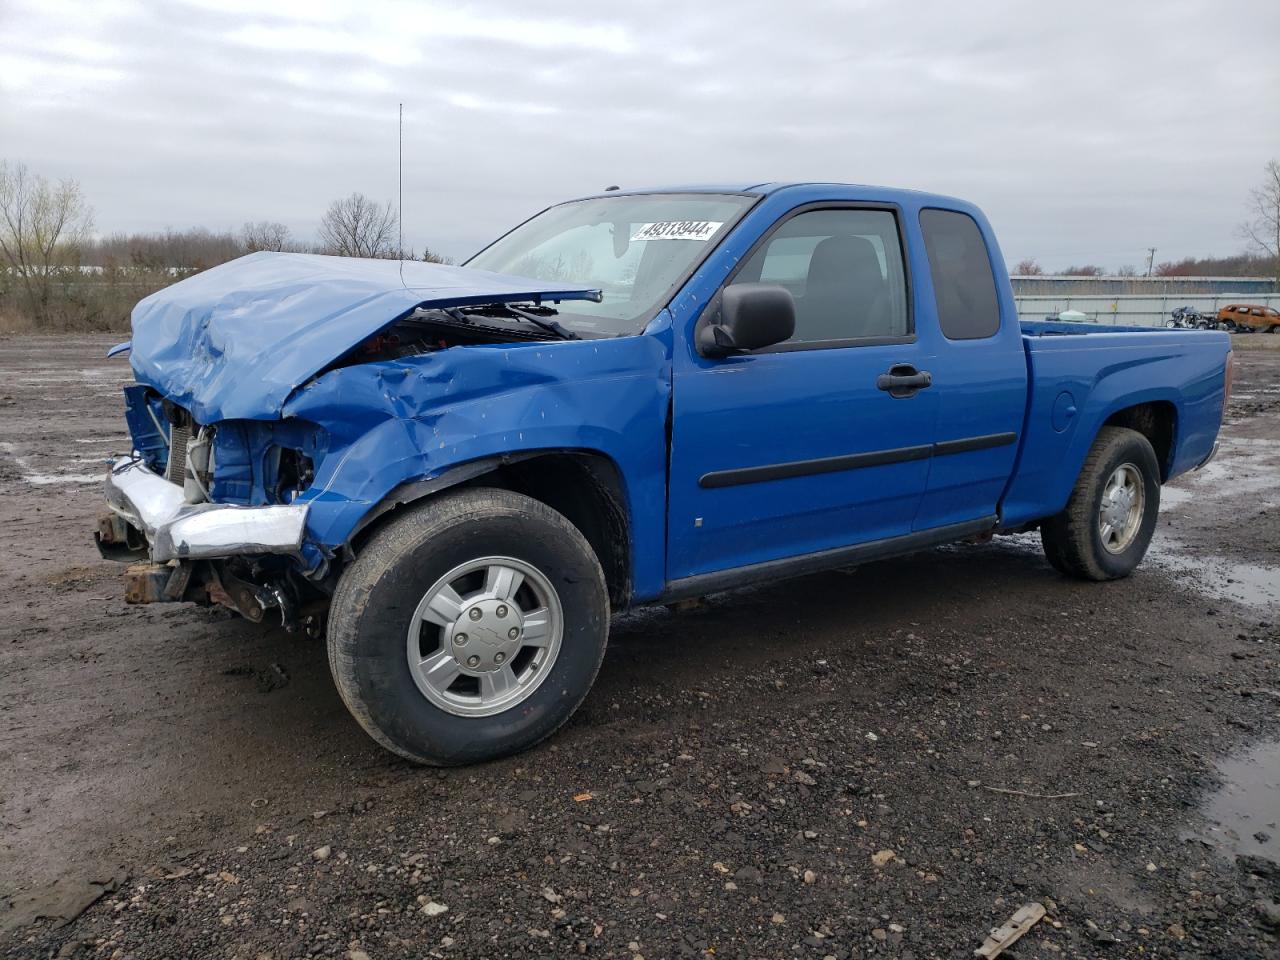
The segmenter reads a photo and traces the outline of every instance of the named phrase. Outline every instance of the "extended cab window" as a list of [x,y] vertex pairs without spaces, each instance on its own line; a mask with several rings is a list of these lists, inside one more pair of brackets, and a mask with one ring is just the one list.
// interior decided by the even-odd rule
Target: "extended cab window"
[[927,208],[920,213],[920,224],[930,265],[940,327],[945,337],[954,340],[980,339],[992,336],[998,331],[1000,320],[995,281],[985,243],[977,224],[965,213]]
[[772,282],[789,288],[796,302],[796,329],[789,343],[799,343],[907,336],[910,332],[905,279],[897,221],[893,212],[885,210],[832,209],[803,212],[785,221],[747,260],[732,282]]

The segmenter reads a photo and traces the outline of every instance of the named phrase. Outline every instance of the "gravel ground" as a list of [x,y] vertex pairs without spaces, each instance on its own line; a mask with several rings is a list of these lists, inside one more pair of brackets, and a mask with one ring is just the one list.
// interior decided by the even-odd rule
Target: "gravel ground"
[[1169,487],[1152,559],[1130,580],[1097,586],[1063,580],[1042,560],[1034,535],[1001,539],[714,597],[694,609],[643,608],[618,619],[600,679],[580,713],[552,740],[524,756],[469,769],[419,770],[390,757],[364,737],[333,691],[322,645],[195,607],[123,605],[117,567],[99,560],[89,541],[102,459],[123,435],[118,388],[128,368],[99,359],[108,339],[0,339],[0,520],[5,530],[0,648],[0,956],[9,957],[613,957],[965,957],[1024,902],[1039,901],[1048,913],[1005,957],[1280,957],[1280,626],[1280,350],[1238,350],[1236,392],[1219,461]]

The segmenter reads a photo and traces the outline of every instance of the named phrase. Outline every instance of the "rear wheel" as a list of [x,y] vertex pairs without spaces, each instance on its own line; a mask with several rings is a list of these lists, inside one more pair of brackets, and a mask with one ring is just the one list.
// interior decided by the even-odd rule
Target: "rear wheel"
[[1103,427],[1090,450],[1065,509],[1042,524],[1041,534],[1045,555],[1056,570],[1076,578],[1100,581],[1129,576],[1145,555],[1157,522],[1160,494],[1160,472],[1154,450],[1145,436],[1129,428]]
[[609,605],[602,569],[586,539],[565,517],[536,500],[500,489],[470,489],[449,494],[416,507],[378,533],[341,577],[331,605],[328,636],[331,670],[345,704],[367,733],[387,749],[418,763],[445,765],[475,762],[527,749],[555,731],[583,701],[601,664],[607,640]]

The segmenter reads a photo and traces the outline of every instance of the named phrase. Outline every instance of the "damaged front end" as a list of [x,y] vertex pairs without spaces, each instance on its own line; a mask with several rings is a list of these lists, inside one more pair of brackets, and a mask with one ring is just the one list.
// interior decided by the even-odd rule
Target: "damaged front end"
[[259,623],[270,609],[278,611],[285,626],[293,630],[327,604],[326,556],[304,540],[309,504],[294,502],[314,477],[313,460],[323,448],[323,430],[305,423],[227,422],[214,425],[199,425],[186,410],[160,397],[156,391],[139,383],[125,389],[126,417],[133,442],[133,454],[116,460],[107,473],[105,493],[108,512],[100,517],[94,538],[104,558],[128,562],[125,596],[128,603],[187,602],[224,605]]
[[[404,380],[403,364],[460,346],[523,342],[532,345],[569,335],[538,313],[544,300],[599,299],[599,292],[464,268],[295,254],[258,253],[218,266],[159,291],[139,303],[132,314],[133,338],[130,362],[137,382],[124,390],[131,451],[113,463],[106,480],[107,512],[96,525],[95,538],[103,557],[129,562],[125,598],[132,603],[183,601],[227,606],[258,623],[274,610],[287,628],[319,627],[356,523],[396,484],[432,474],[414,431],[421,415],[384,385],[374,397],[362,396],[369,377],[341,375],[379,368]],[[506,329],[487,329],[465,311],[498,304],[530,304],[529,309],[503,308],[512,315]],[[490,360],[480,377],[496,392],[509,388],[513,364]],[[327,373],[341,396],[312,389]],[[389,438],[377,427],[389,421],[402,427]],[[434,394],[448,394],[431,382],[419,381]],[[294,405],[300,394],[314,401]],[[363,480],[367,489],[351,492]]]

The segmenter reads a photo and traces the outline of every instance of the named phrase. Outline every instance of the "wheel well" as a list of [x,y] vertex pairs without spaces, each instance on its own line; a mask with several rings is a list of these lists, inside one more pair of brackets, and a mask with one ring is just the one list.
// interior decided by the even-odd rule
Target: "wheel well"
[[613,607],[618,610],[629,603],[631,592],[630,563],[631,541],[625,495],[619,471],[614,463],[603,455],[586,453],[553,453],[518,461],[471,481],[473,485],[495,485],[494,480],[501,480],[500,485],[538,500],[564,515],[586,538],[601,562]]
[[614,610],[628,606],[631,594],[631,540],[625,492],[617,466],[603,454],[580,451],[556,451],[525,456],[508,455],[489,463],[478,463],[444,475],[440,482],[428,481],[399,488],[352,538],[352,549],[358,552],[374,532],[411,504],[446,489],[464,486],[500,487],[538,500],[565,516],[584,536],[600,561]]
[[1103,426],[1116,426],[1129,428],[1143,434],[1151,444],[1160,465],[1162,482],[1167,479],[1171,471],[1177,422],[1177,411],[1173,404],[1166,401],[1152,401],[1124,409],[1112,414],[1105,422]]

